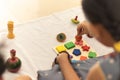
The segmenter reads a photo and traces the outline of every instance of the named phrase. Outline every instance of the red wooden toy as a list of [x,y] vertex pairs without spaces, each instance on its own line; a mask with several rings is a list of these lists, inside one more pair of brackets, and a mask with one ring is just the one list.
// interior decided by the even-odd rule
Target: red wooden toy
[[86,45],[84,46],[82,46],[83,51],[89,51],[90,47]]
[[8,71],[15,73],[18,72],[21,66],[21,60],[17,57],[16,56],[16,52],[13,48],[11,51],[10,49],[10,53],[11,57],[9,58],[8,59],[6,63]]
[[79,42],[82,40],[82,36],[75,36],[76,41]]

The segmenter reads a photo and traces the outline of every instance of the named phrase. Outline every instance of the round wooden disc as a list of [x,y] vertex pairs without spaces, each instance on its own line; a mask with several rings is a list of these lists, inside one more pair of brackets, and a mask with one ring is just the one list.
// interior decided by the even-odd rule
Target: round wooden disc
[[56,39],[60,42],[64,42],[66,39],[66,35],[63,33],[59,33],[56,38],[58,38]]

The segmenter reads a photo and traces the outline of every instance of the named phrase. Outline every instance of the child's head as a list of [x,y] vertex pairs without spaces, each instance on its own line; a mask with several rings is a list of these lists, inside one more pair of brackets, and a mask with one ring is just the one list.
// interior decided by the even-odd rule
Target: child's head
[[83,0],[82,2],[83,10],[87,19],[90,21],[92,27],[90,28],[92,32],[96,35],[95,36],[99,41],[108,46],[113,46],[114,43],[118,41],[120,41],[120,9],[119,11],[120,7],[120,0]]

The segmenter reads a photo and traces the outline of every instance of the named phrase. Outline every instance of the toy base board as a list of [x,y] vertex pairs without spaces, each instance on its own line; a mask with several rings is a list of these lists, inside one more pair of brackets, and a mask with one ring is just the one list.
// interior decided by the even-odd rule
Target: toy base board
[[[95,52],[94,48],[93,50],[91,46],[89,50],[90,51],[83,51],[82,46],[78,45],[75,44],[75,47],[68,50],[69,49],[66,50],[69,54],[73,56],[74,57],[70,60],[80,60],[80,57],[83,56],[87,57],[88,60],[89,58],[88,56],[89,52],[93,51],[91,52]],[[81,55],[77,56],[74,55],[73,52],[74,49],[79,49],[81,51]],[[58,55],[59,53],[56,49],[57,45],[56,47],[53,48],[53,49]],[[85,45],[89,46],[83,39],[83,47]],[[75,40],[70,40],[72,41],[67,41],[69,42],[73,41],[71,42],[75,43]],[[64,42],[66,43],[60,44],[63,45],[67,43],[68,42]],[[96,53],[98,55],[96,57],[99,55]],[[58,46],[59,46],[59,45],[58,44]]]

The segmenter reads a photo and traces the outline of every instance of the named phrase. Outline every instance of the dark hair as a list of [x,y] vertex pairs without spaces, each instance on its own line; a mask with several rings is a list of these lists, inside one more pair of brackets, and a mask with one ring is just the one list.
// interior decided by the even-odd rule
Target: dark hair
[[120,0],[83,0],[82,2],[83,10],[87,19],[92,23],[99,23],[103,25],[105,29],[109,32],[114,39],[114,40],[119,41],[120,39]]
[[6,66],[2,55],[0,53],[0,76],[3,74],[6,68]]

